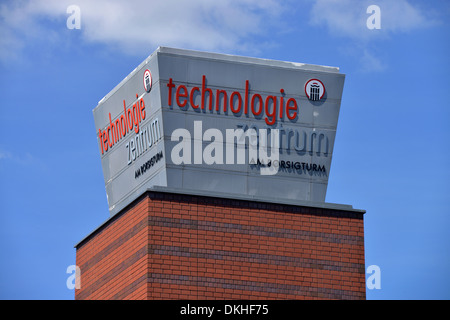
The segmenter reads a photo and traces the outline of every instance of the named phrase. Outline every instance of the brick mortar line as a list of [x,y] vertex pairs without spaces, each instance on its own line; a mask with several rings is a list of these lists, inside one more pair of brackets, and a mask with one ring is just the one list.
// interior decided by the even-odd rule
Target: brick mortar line
[[[354,273],[359,273],[364,272],[365,268],[364,264],[353,263],[347,262],[328,260],[286,256],[230,251],[225,250],[203,249],[177,246],[149,245],[149,254],[186,257],[194,258],[201,259],[199,258],[218,260],[225,260],[238,261],[254,262],[262,264],[287,266],[291,266],[291,264],[299,264],[298,267],[334,271],[338,271]],[[260,260],[257,262],[252,260]]]
[[[83,300],[93,294],[97,290],[107,283],[109,283],[123,272],[126,270],[140,259],[148,254],[148,245],[146,244],[130,256],[100,278],[86,288],[80,289],[83,291],[76,295],[76,300]],[[83,283],[83,270],[81,270],[81,286]]]
[[148,215],[143,218],[136,224],[134,225],[108,245],[83,264],[80,267],[81,272],[85,272],[111,253],[131,239],[143,229],[149,225]]
[[190,286],[219,288],[244,291],[265,292],[269,293],[282,294],[301,296],[318,297],[326,299],[339,299],[364,298],[364,293],[362,292],[345,290],[341,289],[332,289],[310,286],[306,287],[297,285],[281,284],[252,281],[235,280],[211,277],[186,276],[180,275],[175,275],[156,273],[149,273],[148,278],[149,283],[164,283]]
[[[281,238],[289,238],[293,239],[319,241],[317,238],[321,239],[325,242],[343,244],[358,245],[363,245],[364,237],[356,236],[310,231],[267,227],[215,222],[213,221],[205,221],[189,219],[183,219],[154,216],[149,216],[149,225],[151,226],[155,225],[163,227],[200,230],[206,231],[225,232],[245,234]],[[211,227],[216,229],[214,230],[210,230]]]
[[[131,289],[136,288],[134,287],[138,288],[143,284],[148,284],[148,273],[146,273],[121,290],[112,297],[111,300],[122,300],[135,291],[131,291]],[[147,288],[148,290],[148,285]]]

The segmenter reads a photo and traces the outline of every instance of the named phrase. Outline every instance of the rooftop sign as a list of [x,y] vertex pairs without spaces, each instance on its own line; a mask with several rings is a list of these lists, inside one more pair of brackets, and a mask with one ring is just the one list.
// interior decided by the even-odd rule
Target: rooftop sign
[[336,68],[166,48],[159,48],[98,103],[93,111],[110,213],[115,214],[149,188],[156,186],[182,190],[197,190],[217,194],[231,194],[317,202],[324,202],[325,198],[344,81],[345,76]]

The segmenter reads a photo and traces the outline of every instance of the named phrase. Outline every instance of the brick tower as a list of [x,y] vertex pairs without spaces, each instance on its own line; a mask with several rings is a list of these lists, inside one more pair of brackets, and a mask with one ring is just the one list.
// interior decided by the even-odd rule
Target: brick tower
[[355,209],[350,205],[325,203],[345,75],[338,68],[168,48],[159,48],[154,52],[98,103],[93,112],[110,215],[107,221],[76,245],[76,262],[81,272],[81,288],[75,291],[75,299],[365,299],[364,234],[364,211]]
[[333,205],[317,207],[275,203],[239,198],[219,198],[206,194],[184,194],[163,188],[146,192],[121,212],[107,221],[77,245],[77,264],[81,270],[81,289],[75,291],[75,299],[319,299],[365,299],[364,235],[363,228],[363,211]]

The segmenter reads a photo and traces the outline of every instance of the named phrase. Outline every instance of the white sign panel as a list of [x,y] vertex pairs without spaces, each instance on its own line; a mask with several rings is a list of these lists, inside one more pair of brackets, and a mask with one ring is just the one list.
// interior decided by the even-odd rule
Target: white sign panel
[[345,76],[336,68],[166,48],[159,48],[104,98],[93,111],[110,212],[114,215],[150,187],[160,186],[192,191],[206,191],[218,194],[231,194],[319,202],[324,203]]

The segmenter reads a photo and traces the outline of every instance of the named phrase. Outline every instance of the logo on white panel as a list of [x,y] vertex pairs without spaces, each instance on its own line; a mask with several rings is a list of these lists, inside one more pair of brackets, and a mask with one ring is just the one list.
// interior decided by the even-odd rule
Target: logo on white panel
[[152,85],[152,76],[150,70],[146,69],[144,72],[143,81],[145,91],[148,93],[151,91]]
[[316,79],[311,79],[305,83],[305,93],[309,100],[314,101],[318,101],[322,99],[325,93],[325,88],[323,84],[320,80]]

